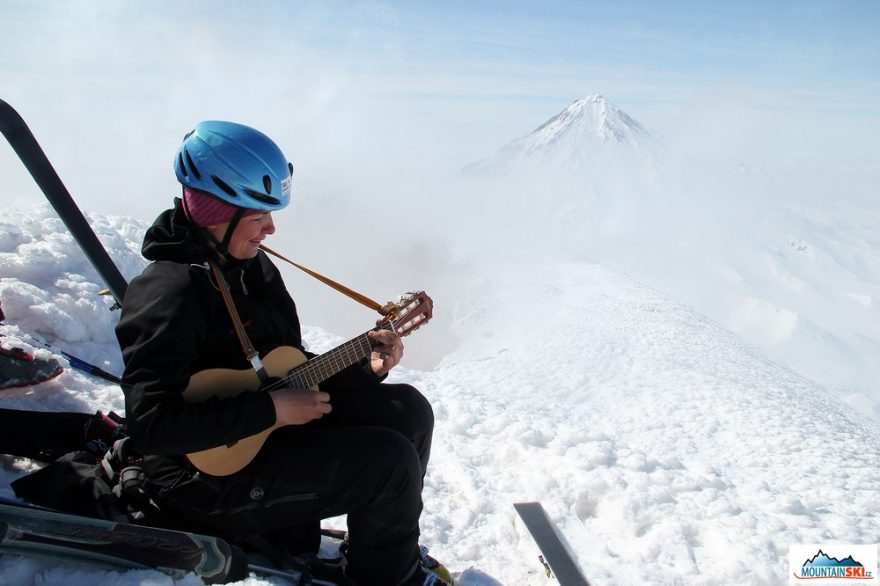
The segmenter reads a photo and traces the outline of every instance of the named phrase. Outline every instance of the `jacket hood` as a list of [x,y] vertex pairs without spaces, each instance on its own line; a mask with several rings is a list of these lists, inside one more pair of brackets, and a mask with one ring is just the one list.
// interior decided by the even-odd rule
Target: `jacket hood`
[[142,254],[149,261],[170,261],[189,264],[201,264],[211,259],[217,261],[216,251],[211,247],[199,228],[190,222],[185,213],[180,198],[174,198],[174,207],[161,213],[150,228],[146,231],[142,247]]

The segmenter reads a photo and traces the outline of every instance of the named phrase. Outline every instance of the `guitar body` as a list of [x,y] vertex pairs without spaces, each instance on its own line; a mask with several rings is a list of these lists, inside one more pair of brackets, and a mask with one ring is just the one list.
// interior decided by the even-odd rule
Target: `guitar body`
[[[309,359],[298,349],[288,346],[279,346],[261,358],[263,366],[271,378],[281,379],[276,389],[287,385],[297,388],[316,388],[318,384],[356,362],[371,355],[373,346],[367,332],[319,356]],[[185,455],[199,471],[214,476],[226,476],[242,470],[258,453],[271,433],[283,425],[277,423],[268,429],[230,444]],[[257,392],[262,386],[254,369],[228,369],[218,368],[205,370],[192,375],[188,386],[183,393],[183,399],[188,402],[201,402],[213,397],[230,398],[245,392]],[[394,331],[401,336],[406,336],[428,322],[432,315],[433,302],[423,291],[406,294],[394,308],[393,316],[376,328]]]
[[[262,432],[243,438],[234,443],[188,454],[187,458],[196,468],[207,474],[217,476],[226,476],[240,471],[256,456],[270,434],[283,425],[277,423]],[[245,392],[257,391],[261,386],[258,375],[252,368],[240,370],[217,368],[204,370],[192,375],[189,385],[183,393],[184,400],[188,402],[197,402],[204,401],[212,397],[225,398],[233,397]],[[271,351],[262,358],[263,365],[270,377],[283,379],[288,376],[293,369],[307,362],[307,357],[297,349],[289,346],[281,346]]]

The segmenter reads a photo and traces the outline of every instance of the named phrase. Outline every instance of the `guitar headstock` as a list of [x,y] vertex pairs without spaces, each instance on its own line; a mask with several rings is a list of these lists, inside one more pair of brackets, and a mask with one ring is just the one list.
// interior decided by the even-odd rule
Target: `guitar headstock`
[[397,309],[390,320],[396,332],[401,336],[405,336],[413,332],[425,324],[431,319],[433,311],[433,300],[423,291],[409,292],[399,297],[397,303],[393,304]]

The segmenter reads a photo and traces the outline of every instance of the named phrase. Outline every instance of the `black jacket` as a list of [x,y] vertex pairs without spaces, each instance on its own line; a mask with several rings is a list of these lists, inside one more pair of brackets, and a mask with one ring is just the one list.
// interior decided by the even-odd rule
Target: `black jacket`
[[[181,455],[227,444],[265,429],[275,423],[274,407],[268,393],[244,393],[225,399],[214,398],[198,403],[186,403],[181,396],[193,373],[210,368],[250,369],[206,260],[214,253],[198,230],[187,219],[177,198],[173,209],[162,213],[146,232],[142,252],[151,263],[128,287],[116,331],[125,366],[121,384],[125,395],[127,430],[138,449],[147,456],[146,469],[151,479],[165,485],[189,466]],[[225,265],[223,271],[231,289],[233,300],[252,343],[262,353],[282,344],[303,350],[296,307],[272,262],[261,250],[254,259]],[[378,380],[365,363],[349,368],[321,386],[377,384]]]

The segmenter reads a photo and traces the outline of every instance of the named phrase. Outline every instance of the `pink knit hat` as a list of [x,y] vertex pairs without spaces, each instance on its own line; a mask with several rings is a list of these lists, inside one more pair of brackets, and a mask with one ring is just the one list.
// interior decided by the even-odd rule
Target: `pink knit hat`
[[[198,226],[207,227],[231,221],[239,208],[228,204],[203,192],[184,187],[183,192],[184,208],[191,221]],[[258,210],[246,209],[242,217],[264,212]]]

